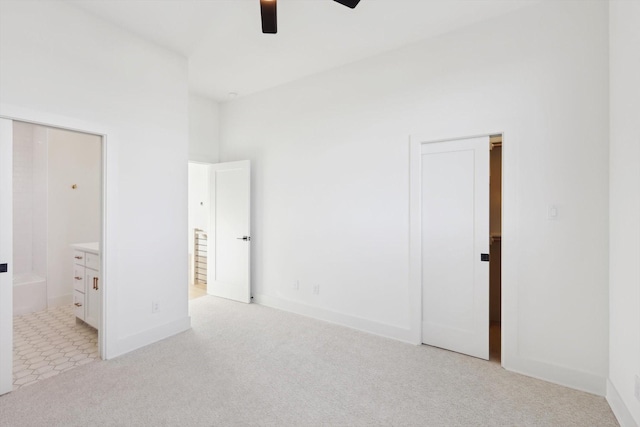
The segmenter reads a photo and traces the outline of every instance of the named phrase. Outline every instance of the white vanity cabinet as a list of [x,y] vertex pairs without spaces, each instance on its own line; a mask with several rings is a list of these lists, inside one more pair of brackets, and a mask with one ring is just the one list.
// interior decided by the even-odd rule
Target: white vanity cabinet
[[83,243],[71,245],[73,252],[73,276],[74,292],[73,297],[74,313],[77,317],[96,329],[99,329],[99,324],[101,303],[100,262],[99,246],[97,242],[92,243]]

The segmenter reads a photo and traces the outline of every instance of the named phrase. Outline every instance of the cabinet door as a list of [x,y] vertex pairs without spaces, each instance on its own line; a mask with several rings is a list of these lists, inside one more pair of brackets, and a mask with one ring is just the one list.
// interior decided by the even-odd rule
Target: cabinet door
[[85,267],[90,268],[95,270],[99,270],[99,263],[100,265],[99,256],[96,254],[91,253],[86,251],[85,256]]
[[86,281],[85,302],[86,300],[85,311],[85,322],[97,329],[99,329],[99,324],[101,304],[101,283],[100,283],[98,271],[92,269],[86,268],[85,273]]

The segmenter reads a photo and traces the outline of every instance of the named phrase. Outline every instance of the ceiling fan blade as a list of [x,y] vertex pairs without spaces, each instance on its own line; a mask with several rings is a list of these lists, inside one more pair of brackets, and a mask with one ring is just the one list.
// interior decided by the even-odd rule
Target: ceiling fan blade
[[361,0],[333,0],[343,5],[353,9],[354,8],[357,6],[360,1]]
[[273,34],[277,33],[277,0],[260,0],[261,15],[262,27],[262,32],[265,33]]

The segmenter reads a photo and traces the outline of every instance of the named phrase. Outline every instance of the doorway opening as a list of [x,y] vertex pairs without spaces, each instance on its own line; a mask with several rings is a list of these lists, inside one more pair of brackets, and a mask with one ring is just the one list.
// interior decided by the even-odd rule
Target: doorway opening
[[189,218],[189,295],[191,300],[206,294],[245,303],[251,303],[250,264],[251,245],[250,224],[250,205],[251,169],[249,160],[244,160],[217,164],[189,162],[188,214]]
[[502,135],[490,135],[490,251],[489,286],[490,320],[489,347],[490,360],[499,363],[501,362],[501,283],[501,269],[502,191]]
[[189,244],[188,248],[189,270],[188,287],[189,301],[207,295],[207,275],[209,243],[210,192],[209,187],[209,164],[203,163],[189,162],[188,167],[188,234]]
[[421,343],[472,356],[501,363],[501,304],[502,138],[501,134],[486,135],[434,141],[412,137],[410,163],[410,258],[411,280],[420,304],[414,318]]
[[13,307],[13,391],[74,368],[100,359],[99,334],[102,316],[101,244],[103,225],[102,211],[103,141],[101,136],[12,120],[13,131],[12,210],[13,258],[12,263]]

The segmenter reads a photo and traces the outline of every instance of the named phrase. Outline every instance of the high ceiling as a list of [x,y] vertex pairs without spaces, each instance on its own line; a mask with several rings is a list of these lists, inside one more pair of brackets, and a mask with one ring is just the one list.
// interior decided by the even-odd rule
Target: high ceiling
[[537,1],[533,0],[362,0],[356,9],[349,9],[331,0],[278,0],[278,34],[261,34],[259,0],[66,0],[72,4],[188,58],[191,91],[222,101],[227,100],[232,92],[243,96],[358,60],[420,40],[442,34],[460,27],[504,14]]

